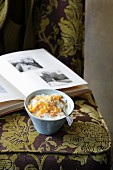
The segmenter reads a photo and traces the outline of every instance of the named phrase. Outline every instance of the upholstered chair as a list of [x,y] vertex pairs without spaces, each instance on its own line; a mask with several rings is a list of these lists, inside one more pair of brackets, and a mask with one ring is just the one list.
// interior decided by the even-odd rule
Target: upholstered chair
[[[111,162],[111,157],[110,153],[111,149],[111,140],[109,131],[93,96],[92,91],[73,98],[75,105],[74,111],[71,115],[74,120],[73,124],[70,127],[66,122],[57,134],[47,136],[38,133],[35,129],[29,117],[24,109],[16,112],[5,115],[0,117],[0,169],[9,170],[25,170],[29,169],[34,170],[38,169],[41,170],[110,170]],[[6,41],[5,49],[7,50],[2,53],[35,48],[44,48],[82,77],[84,72],[84,37],[85,30],[84,26],[85,18],[85,0],[46,0],[44,1],[31,1],[25,4],[25,13],[24,11],[25,18],[24,29],[22,39],[18,44],[22,43],[21,47],[14,44],[10,49],[7,43],[7,36],[4,34],[8,32],[8,23],[10,19],[10,25],[14,23],[14,27],[18,27],[18,33],[22,32],[19,29],[21,25],[12,19],[11,14],[8,13],[8,17],[5,22],[5,29],[2,30],[4,43]],[[21,39],[17,35],[14,40],[15,43]]]

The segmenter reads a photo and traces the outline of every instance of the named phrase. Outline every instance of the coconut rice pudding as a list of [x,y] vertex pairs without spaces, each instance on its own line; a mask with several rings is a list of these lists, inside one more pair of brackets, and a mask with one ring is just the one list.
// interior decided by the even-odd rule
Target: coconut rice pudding
[[65,99],[60,95],[59,94],[55,94],[47,95],[43,94],[41,95],[37,95],[33,97],[30,101],[28,105],[28,109],[33,115],[38,117],[39,118],[49,120],[58,119],[64,116],[64,112],[67,108],[67,104]]

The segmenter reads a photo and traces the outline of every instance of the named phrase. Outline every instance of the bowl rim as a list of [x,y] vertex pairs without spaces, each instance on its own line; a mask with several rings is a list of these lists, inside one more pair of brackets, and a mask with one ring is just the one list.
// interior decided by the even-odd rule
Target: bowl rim
[[54,119],[42,119],[32,114],[28,109],[26,104],[27,100],[29,101],[32,97],[36,95],[37,92],[46,91],[51,91],[52,92],[53,90],[54,93],[57,92],[56,94],[60,94],[65,98],[66,96],[66,100],[68,98],[71,102],[71,110],[69,114],[67,115],[71,115],[74,109],[74,103],[70,96],[69,96],[65,93],[59,90],[53,89],[38,89],[40,90],[36,90],[32,92],[28,95],[27,96],[24,101],[24,105],[25,109],[28,113],[30,115],[33,117],[38,119],[38,120],[50,122],[54,121],[52,122],[59,121],[66,118],[66,116],[65,115],[60,118]]

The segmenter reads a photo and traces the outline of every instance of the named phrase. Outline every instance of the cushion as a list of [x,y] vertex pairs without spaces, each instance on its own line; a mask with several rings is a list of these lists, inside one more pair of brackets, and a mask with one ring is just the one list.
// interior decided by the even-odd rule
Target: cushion
[[106,170],[110,169],[110,162],[111,154],[110,156],[111,146],[111,140],[109,132],[101,114],[100,113],[93,97],[91,93],[86,93],[86,94],[73,98],[75,105],[75,109],[71,115],[75,121],[73,123],[70,127],[66,122],[64,125],[56,134],[52,135],[48,135],[48,136],[40,134],[35,130],[31,121],[24,109],[20,111],[6,115],[0,117],[0,122],[1,126],[0,131],[0,169],[45,169],[57,169],[70,170],[70,166],[72,170],[78,169],[89,170],[95,170],[99,169]]

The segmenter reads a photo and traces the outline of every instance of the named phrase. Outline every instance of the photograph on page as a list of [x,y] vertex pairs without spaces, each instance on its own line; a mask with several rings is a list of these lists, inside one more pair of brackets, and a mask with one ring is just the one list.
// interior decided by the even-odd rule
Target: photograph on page
[[11,100],[15,100],[19,99],[20,100],[24,99],[24,96],[13,86],[11,85],[13,84],[11,84],[4,78],[0,75],[0,102],[8,101]]
[[29,71],[41,68],[44,68],[37,62],[35,62],[37,61],[30,56],[25,56],[24,58],[22,57],[16,58],[15,60],[15,58],[11,60],[7,60],[20,72],[22,72]]
[[41,71],[40,75],[39,73],[38,75],[51,86],[54,87],[59,86],[66,85],[70,83],[72,83],[72,81],[63,73],[59,70],[44,70],[46,71]]
[[68,78],[70,77],[66,75],[63,71],[55,69],[44,69],[36,71],[35,70],[36,77],[40,77],[43,81],[44,82],[48,84],[50,86],[55,89],[65,88],[70,87],[75,85],[72,79]]

